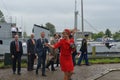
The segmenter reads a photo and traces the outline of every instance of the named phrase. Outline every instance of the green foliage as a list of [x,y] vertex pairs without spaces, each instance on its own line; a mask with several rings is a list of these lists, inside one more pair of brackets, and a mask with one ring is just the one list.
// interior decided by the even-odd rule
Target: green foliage
[[3,14],[1,10],[0,11],[0,22],[6,22]]
[[54,25],[48,22],[49,23],[44,24],[47,26],[44,26],[50,30],[50,36],[53,36],[55,34],[56,30]]
[[98,33],[97,36],[99,38],[103,37],[104,35],[104,31],[103,33],[102,31]]
[[90,59],[89,62],[93,64],[99,64],[97,63],[101,64],[100,63],[104,64],[111,63],[119,63],[120,62],[120,58],[116,58],[110,59],[111,58],[107,58],[103,59]]
[[4,63],[2,62],[0,62],[0,68],[3,68],[4,67]]
[[[99,58],[93,59],[95,58],[90,58],[89,60],[90,64],[102,64],[115,63],[120,63],[120,58]],[[84,62],[86,61],[82,61],[82,64],[86,63]],[[76,63],[78,60],[79,59],[76,59]]]
[[[102,64],[115,63],[120,63],[120,58],[90,58],[89,60],[90,64]],[[11,65],[5,66],[3,61],[1,62],[0,63],[0,68],[11,68]],[[27,67],[27,63],[26,60],[22,60],[21,68],[22,66],[22,68],[26,68]],[[82,65],[83,64],[86,62],[82,61]],[[77,57],[76,61],[77,63],[78,59]]]
[[92,37],[95,41],[97,38],[103,38],[101,37],[105,36],[105,35],[102,31],[98,33],[94,33],[92,36]]
[[120,30],[119,32],[115,32],[115,34],[113,34],[113,38],[116,40],[120,40]]
[[[12,66],[11,65],[7,65],[5,66],[3,61],[1,61],[0,64],[0,68],[4,69],[5,68],[11,68]],[[22,68],[26,68],[27,66],[27,61],[26,60],[22,60],[21,68],[22,66]]]
[[23,37],[26,38],[27,37],[27,33],[25,32],[23,32]]
[[0,11],[0,18],[4,16],[1,10]]
[[105,34],[107,37],[111,37],[112,35],[111,31],[108,29],[106,29]]
[[97,34],[95,33],[92,34],[92,39],[96,40],[97,38]]
[[93,33],[92,37],[95,41],[97,38],[109,37],[110,39],[112,37],[116,40],[120,40],[120,30],[119,32],[115,32],[113,35],[109,29],[106,29],[105,33],[101,31],[102,32],[94,33]]

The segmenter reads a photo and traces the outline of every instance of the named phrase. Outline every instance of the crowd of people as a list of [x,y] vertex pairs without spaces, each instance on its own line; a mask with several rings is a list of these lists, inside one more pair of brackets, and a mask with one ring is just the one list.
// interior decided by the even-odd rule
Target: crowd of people
[[[36,59],[38,60],[37,67],[35,70],[36,75],[38,75],[39,71],[39,68],[41,68],[42,72],[42,76],[47,76],[46,73],[46,69],[48,69],[52,71],[56,71],[54,64],[56,63],[56,67],[58,67],[60,62],[60,67],[64,74],[64,80],[72,80],[71,77],[74,72],[74,67],[75,65],[79,65],[80,67],[82,59],[84,58],[87,66],[89,65],[87,54],[87,39],[88,35],[85,35],[85,37],[82,41],[82,44],[79,52],[77,52],[76,47],[74,40],[74,34],[76,31],[76,29],[71,30],[69,29],[65,29],[62,34],[62,36],[56,33],[55,35],[54,33],[53,39],[49,42],[47,38],[45,37],[45,33],[43,32],[40,33],[40,38],[36,40],[35,38],[34,40],[34,34],[31,34],[31,38],[28,40],[27,41],[27,53],[28,59],[27,66],[27,70],[30,71],[34,70],[34,60]],[[12,41],[10,45],[10,51],[12,58],[13,63],[12,66],[13,74],[16,74],[16,63],[18,63],[17,68],[18,66],[18,68],[17,72],[19,76],[21,73],[21,57],[23,53],[22,43],[23,42],[19,41],[19,36],[17,35],[15,35],[15,40]],[[81,53],[80,57],[77,63],[76,62],[75,57],[78,53],[78,56],[80,52]],[[49,54],[49,60],[46,60],[46,55]],[[51,69],[50,67],[51,65]]]

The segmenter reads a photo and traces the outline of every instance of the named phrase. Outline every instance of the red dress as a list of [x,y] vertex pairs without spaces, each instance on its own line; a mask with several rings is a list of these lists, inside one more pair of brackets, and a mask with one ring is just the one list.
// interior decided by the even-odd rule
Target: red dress
[[72,58],[72,48],[70,48],[70,44],[75,42],[74,41],[73,39],[70,39],[70,41],[64,40],[66,39],[61,39],[61,40],[53,46],[56,48],[60,47],[60,62],[61,70],[65,72],[73,71],[74,69]]

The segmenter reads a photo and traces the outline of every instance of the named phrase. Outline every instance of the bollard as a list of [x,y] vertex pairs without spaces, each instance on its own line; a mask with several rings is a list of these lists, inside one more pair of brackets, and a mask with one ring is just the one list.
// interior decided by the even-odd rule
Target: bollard
[[11,65],[12,63],[11,54],[9,53],[5,53],[4,58],[4,65],[6,66],[7,65]]
[[96,47],[94,45],[92,48],[92,56],[95,57],[96,55]]

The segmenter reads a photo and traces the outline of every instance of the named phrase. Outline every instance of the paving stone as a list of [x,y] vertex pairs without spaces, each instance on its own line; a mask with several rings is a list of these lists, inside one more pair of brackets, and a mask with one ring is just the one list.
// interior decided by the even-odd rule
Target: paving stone
[[[60,68],[58,68],[56,69],[58,70],[53,72],[46,69],[46,71],[47,77],[42,77],[41,74],[41,69],[39,69],[39,74],[37,75],[35,74],[35,70],[33,71],[29,71],[31,72],[27,71],[27,70],[26,68],[22,68],[21,71],[22,74],[20,75],[15,74],[15,75],[12,74],[12,70],[10,68],[8,69],[0,69],[0,80],[63,80],[63,75],[64,77],[62,70],[61,72]],[[113,70],[117,70],[118,68],[120,71],[120,63],[116,64],[96,64],[89,66],[81,65],[83,66],[76,66],[74,71],[75,73],[74,75],[73,73],[72,79],[75,80],[94,80],[99,77],[102,76],[103,76],[107,73]],[[111,80],[109,79],[104,79],[107,80]],[[118,74],[116,73],[115,73],[116,75]],[[112,79],[115,80],[117,79]],[[118,79],[120,80],[120,78]],[[114,73],[113,74],[114,76]]]

